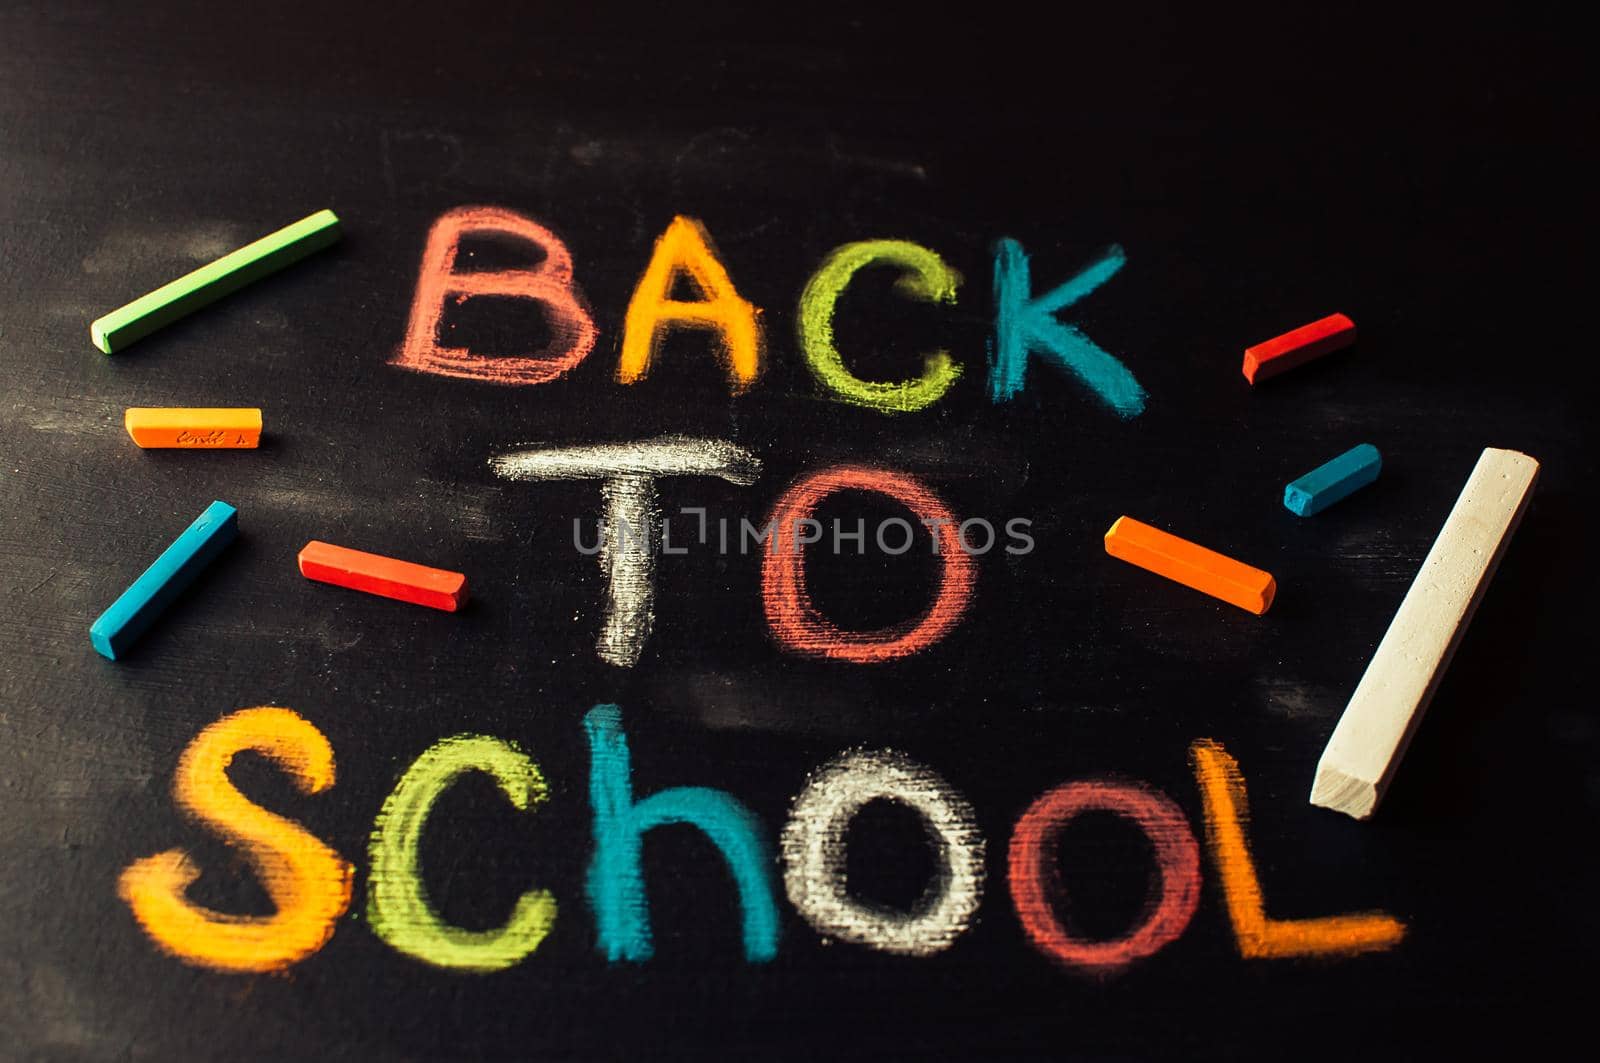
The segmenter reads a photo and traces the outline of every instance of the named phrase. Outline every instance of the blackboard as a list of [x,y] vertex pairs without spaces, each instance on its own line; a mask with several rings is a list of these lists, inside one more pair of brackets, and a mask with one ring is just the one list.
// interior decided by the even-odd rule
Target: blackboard
[[[1508,10],[1493,18],[1063,9],[979,20],[881,12],[638,10],[606,18],[522,4],[417,9],[208,5],[116,9],[22,2],[0,12],[0,557],[6,606],[0,613],[0,1052],[12,1058],[959,1058],[1415,1055],[1455,1043],[1522,1045],[1577,1027],[1594,933],[1597,730],[1585,676],[1595,449],[1584,391],[1593,96],[1577,31]],[[655,627],[631,668],[598,658],[605,583],[571,530],[600,512],[597,482],[512,483],[489,466],[507,452],[674,436],[728,440],[761,459],[755,482],[661,481],[662,507],[759,522],[790,485],[821,468],[863,464],[913,475],[962,517],[1030,520],[1033,551],[977,557],[970,605],[950,631],[919,652],[874,664],[818,659],[781,646],[763,612],[761,557],[701,547],[658,560]],[[1209,855],[1194,916],[1174,941],[1119,971],[1072,969],[1029,941],[1006,886],[1012,828],[1037,797],[1071,780],[1117,780],[1163,793],[1203,835],[1191,743],[1220,742],[1248,782],[1250,841],[1271,918],[1384,912],[1406,924],[1399,945],[1355,956],[1265,959],[1242,956]],[[206,726],[255,705],[289,707],[328,738],[337,782],[309,796],[262,756],[240,755],[231,778],[252,801],[300,824],[355,867],[351,905],[316,953],[276,973],[220,973],[158,949],[117,894],[124,868],[178,846],[202,869],[191,900],[245,918],[273,908],[242,855],[173,805],[178,759]],[[986,844],[987,889],[970,927],[933,956],[898,955],[819,934],[785,896],[778,837],[808,776],[843,753],[894,749],[960,792]],[[1306,804],[1315,760],[1481,448],[1518,448],[1544,465],[1536,498],[1379,816],[1362,824]],[[530,387],[457,380],[395,367],[430,226],[463,205],[512,210],[559,235],[599,334],[592,352],[563,378]],[[435,742],[462,733],[504,738],[537,760],[550,794],[521,814],[478,772],[441,796],[422,838],[423,885],[442,916],[466,930],[499,927],[525,889],[550,890],[558,915],[537,951],[495,974],[442,970],[393,949],[368,925],[369,832],[396,780]],[[586,713],[618,706],[638,797],[685,785],[726,790],[758,819],[776,897],[776,956],[746,961],[736,891],[717,849],[689,825],[653,829],[642,844],[655,956],[613,963],[601,951],[584,877],[594,848]],[[898,380],[944,347],[963,374],[936,404],[894,416],[836,400],[809,370],[796,337],[799,293],[834,247],[873,238],[931,247],[963,278],[953,307],[903,298],[891,270],[865,270],[838,305],[837,336],[861,378]],[[1120,246],[1127,264],[1062,317],[1133,371],[1149,398],[1137,417],[1119,417],[1062,368],[1036,358],[1019,395],[990,401],[994,247],[1005,238],[1025,248],[1041,292]],[[702,223],[739,294],[764,311],[761,375],[737,391],[707,332],[672,331],[642,381],[616,382],[625,310],[657,240],[678,215]],[[109,358],[88,344],[88,321],[198,264],[324,206],[344,221],[341,243]],[[1087,940],[1114,939],[1138,921],[1153,880],[1151,845],[1125,818],[1085,814],[1058,837],[1063,924]],[[87,625],[212,498],[239,506],[241,538],[124,661],[95,655]],[[1273,571],[1280,598],[1256,617],[1105,557],[1101,533],[1126,512]],[[815,605],[846,628],[889,626],[925,608],[939,562],[922,552],[810,557]],[[466,572],[472,604],[451,616],[302,580],[294,554],[317,538]],[[851,827],[846,873],[854,897],[904,911],[918,901],[938,863],[915,814],[878,802]],[[256,452],[140,452],[121,430],[125,406],[262,406],[268,441]],[[1255,389],[1238,372],[1242,348],[1335,310],[1359,322],[1356,346]],[[1375,486],[1309,521],[1282,508],[1283,483],[1359,441],[1380,446],[1386,467]],[[476,350],[517,354],[550,341],[549,320],[527,301],[484,299],[450,309],[452,336]],[[487,239],[467,247],[483,269],[532,265],[528,246]],[[897,507],[856,493],[823,504],[822,518],[883,520]]]

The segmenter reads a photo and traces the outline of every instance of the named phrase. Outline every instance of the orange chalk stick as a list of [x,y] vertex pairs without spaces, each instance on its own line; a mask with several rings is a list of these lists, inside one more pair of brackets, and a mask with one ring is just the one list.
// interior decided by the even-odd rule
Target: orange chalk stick
[[1105,549],[1108,554],[1259,615],[1265,613],[1272,603],[1276,589],[1275,578],[1270,574],[1126,516],[1118,518],[1105,535]]
[[299,570],[306,578],[446,611],[456,612],[465,602],[467,596],[466,579],[463,574],[434,568],[312,540],[298,555]]
[[1356,338],[1356,328],[1352,320],[1342,313],[1336,313],[1249,348],[1245,351],[1242,371],[1252,385],[1352,344]]
[[125,411],[125,427],[137,445],[142,448],[240,449],[258,448],[263,422],[260,408],[135,408]]

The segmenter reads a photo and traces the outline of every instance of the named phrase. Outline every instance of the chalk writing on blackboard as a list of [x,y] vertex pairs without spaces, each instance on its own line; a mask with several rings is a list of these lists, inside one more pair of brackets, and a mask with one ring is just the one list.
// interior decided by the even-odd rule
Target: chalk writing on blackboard
[[[913,654],[939,641],[956,625],[970,601],[975,575],[973,559],[959,542],[956,517],[933,492],[908,474],[866,467],[842,466],[810,474],[792,486],[777,501],[772,515],[778,539],[762,560],[762,598],[772,633],[780,645],[797,653],[871,664]],[[905,507],[935,534],[941,567],[935,598],[922,617],[882,631],[864,632],[845,631],[823,616],[813,603],[806,589],[801,526],[825,497],[844,490],[864,491],[884,495]]]
[[[757,308],[739,296],[727,272],[712,247],[710,237],[699,222],[677,216],[657,242],[649,264],[628,305],[617,379],[626,385],[646,376],[666,330],[686,326],[708,329],[717,334],[734,391],[742,390],[754,382],[761,370],[762,341]],[[689,276],[705,298],[700,300],[674,300],[670,295],[676,278],[681,274]]]
[[661,517],[655,480],[662,477],[711,476],[744,486],[754,482],[762,466],[752,453],[727,442],[678,436],[628,444],[523,451],[491,459],[491,466],[503,477],[519,480],[601,480],[606,526],[612,532],[601,541],[600,560],[607,582],[607,602],[597,652],[602,659],[623,668],[635,664],[654,623],[654,559],[660,544]]
[[[948,948],[967,931],[982,898],[984,841],[967,799],[927,767],[894,753],[854,751],[823,765],[795,798],[782,833],[783,888],[795,909],[821,934],[879,951],[926,957]],[[277,971],[302,961],[324,946],[350,902],[353,867],[304,827],[253,804],[226,781],[232,756],[251,749],[271,758],[307,794],[324,793],[334,782],[333,750],[319,729],[287,708],[236,711],[199,732],[180,760],[173,793],[181,810],[244,852],[279,912],[261,919],[200,909],[183,895],[200,870],[180,848],[139,860],[124,871],[118,890],[155,944],[186,962],[221,971]],[[1068,969],[1103,978],[1156,954],[1184,933],[1198,906],[1201,881],[1199,846],[1181,808],[1160,790],[1132,780],[1085,779],[1066,782],[1038,798],[1015,824],[1009,846],[1008,881],[1012,904],[1029,943]],[[676,786],[637,799],[632,792],[632,753],[619,707],[599,704],[585,715],[593,844],[585,898],[594,921],[596,950],[610,962],[645,962],[653,955],[648,894],[640,857],[643,836],[658,825],[693,825],[714,843],[737,889],[744,956],[749,963],[769,962],[780,951],[777,891],[767,827],[734,794],[707,786]],[[371,930],[402,954],[438,967],[480,972],[504,969],[531,956],[557,919],[558,899],[537,886],[523,893],[503,928],[473,932],[445,924],[425,895],[418,856],[421,833],[440,794],[468,771],[488,774],[515,809],[532,814],[548,792],[543,770],[532,757],[501,738],[469,735],[443,739],[407,768],[377,814],[372,833],[367,909]],[[1252,959],[1339,955],[1392,948],[1405,935],[1403,923],[1380,912],[1291,921],[1266,918],[1264,892],[1247,849],[1243,775],[1219,742],[1197,740],[1191,756],[1204,807],[1205,843],[1219,878],[1241,956]],[[1061,900],[1051,864],[1055,837],[1074,817],[1088,811],[1111,812],[1137,825],[1152,845],[1156,870],[1144,912],[1135,926],[1112,940],[1078,940],[1052,914]],[[903,804],[920,814],[938,849],[940,866],[922,899],[906,911],[882,912],[861,906],[847,895],[843,839],[854,814],[879,797]]]
[[[470,205],[447,212],[434,223],[424,250],[404,341],[391,363],[407,369],[504,385],[539,385],[558,379],[584,360],[595,346],[598,330],[576,281],[573,259],[565,244],[546,226],[505,208]],[[1028,254],[1017,240],[1001,237],[994,246],[994,330],[987,391],[992,403],[1005,403],[1025,391],[1029,361],[1039,356],[1065,371],[1119,417],[1132,418],[1144,411],[1147,394],[1126,364],[1059,316],[1112,278],[1128,261],[1123,248],[1114,246],[1059,286],[1034,296]],[[762,371],[761,309],[741,296],[701,221],[675,216],[658,241],[626,308],[616,380],[626,385],[645,379],[667,331],[687,327],[709,331],[724,364],[732,393],[742,392],[754,385]],[[961,369],[943,349],[926,355],[922,376],[891,382],[863,381],[847,371],[835,343],[832,322],[836,301],[861,269],[870,264],[894,266],[903,272],[896,290],[909,298],[955,306],[960,277],[933,249],[905,240],[876,240],[845,244],[828,254],[801,290],[798,312],[799,346],[817,380],[833,398],[891,414],[921,410],[938,401],[960,375]],[[459,303],[482,295],[535,300],[545,308],[552,338],[544,349],[522,355],[487,354],[439,343],[447,299]],[[545,254],[536,268],[476,271],[460,270],[457,259],[463,237],[494,235],[531,244]],[[678,278],[688,278],[704,298],[679,300],[671,296]]]
[[[706,835],[736,889],[743,959],[767,963],[781,952],[779,891],[815,932],[866,949],[912,956],[940,954],[968,933],[984,900],[985,841],[970,803],[931,767],[889,750],[845,750],[819,768],[795,796],[786,823],[775,833],[733,793],[689,781],[635,796],[632,765],[652,752],[632,747],[620,706],[599,703],[583,714],[592,845],[584,893],[597,954],[609,963],[646,963],[654,953],[642,839],[659,825],[686,824]],[[1203,811],[1202,841],[1174,799],[1139,781],[1098,777],[1065,781],[1038,797],[1014,823],[1007,851],[1006,886],[1024,941],[1068,970],[1104,978],[1159,953],[1183,934],[1200,904],[1203,847],[1216,873],[1240,953],[1249,960],[1391,949],[1405,933],[1399,920],[1379,912],[1297,921],[1271,920],[1249,848],[1242,771],[1220,744],[1201,737],[1190,751]],[[777,651],[869,666],[920,654],[956,630],[975,590],[979,558],[999,542],[993,524],[955,513],[921,478],[904,471],[860,463],[805,472],[783,491],[760,531],[762,605]],[[205,910],[185,896],[200,871],[186,850],[174,849],[135,861],[120,875],[119,893],[152,941],[184,962],[219,971],[282,971],[321,950],[351,903],[354,866],[303,826],[257,805],[232,786],[226,769],[240,751],[263,753],[305,795],[323,794],[335,785],[334,749],[320,730],[287,707],[233,712],[200,731],[180,758],[172,792],[180,811],[241,851],[277,910],[266,918]],[[581,362],[594,348],[598,331],[577,286],[571,254],[552,230],[508,209],[465,206],[441,216],[429,232],[405,337],[393,363],[408,370],[506,385],[550,384]],[[501,928],[471,932],[448,924],[425,893],[419,852],[424,829],[446,790],[468,773],[484,772],[518,813],[536,815],[555,777],[529,752],[493,735],[445,736],[415,759],[374,814],[365,909],[370,930],[404,957],[440,968],[485,973],[528,962],[571,902],[531,883]],[[654,622],[654,555],[666,546],[657,481],[705,475],[746,487],[762,474],[757,455],[727,440],[669,436],[624,443],[522,449],[489,459],[498,476],[523,481],[597,480],[605,528],[594,549],[606,581],[606,610],[595,648],[603,660],[624,668],[636,663]],[[924,611],[886,628],[858,631],[823,613],[807,591],[805,553],[822,532],[812,513],[839,492],[868,493],[902,508],[927,530],[939,568]],[[1148,396],[1126,365],[1059,316],[1120,272],[1127,256],[1116,246],[1058,287],[1034,296],[1027,254],[1016,240],[997,242],[989,398],[1002,403],[1024,390],[1029,359],[1046,360],[1079,380],[1095,400],[1125,419],[1143,411]],[[661,236],[628,306],[616,379],[625,386],[647,375],[664,331],[685,327],[707,330],[735,393],[753,386],[761,373],[760,309],[739,295],[703,224],[677,216]],[[921,376],[880,384],[845,372],[831,326],[832,305],[867,263],[897,267],[901,295],[954,304],[960,279],[933,250],[900,240],[847,244],[826,258],[801,295],[800,345],[820,385],[837,399],[891,414],[911,413],[937,402],[961,371],[945,350],[926,355]],[[1132,822],[1149,840],[1154,863],[1141,916],[1110,941],[1077,938],[1056,914],[1063,900],[1052,866],[1057,839],[1075,816],[1106,812]],[[844,842],[852,819],[876,799],[899,803],[919,815],[937,853],[935,873],[920,899],[902,911],[871,908],[849,896]],[[543,348],[518,355],[492,355],[440,344],[445,303],[490,295],[534,300],[545,306],[552,336]],[[534,268],[471,272],[457,269],[462,237],[486,233],[519,240],[544,252]],[[1032,550],[1032,536],[1007,521],[1010,554]],[[672,298],[679,277],[692,280],[702,299]]]
[[275,970],[291,965],[318,951],[332,935],[334,923],[350,904],[353,867],[303,827],[253,804],[232,785],[225,771],[236,754],[250,749],[276,762],[300,791],[313,795],[328,790],[335,781],[334,753],[325,735],[299,715],[284,708],[253,708],[230,714],[200,732],[181,757],[173,786],[175,803],[191,818],[217,832],[243,852],[277,910],[272,917],[248,918],[207,910],[186,899],[186,890],[201,874],[185,850],[174,849],[139,860],[123,872],[117,889],[147,933],[162,947],[191,962],[221,970],[247,972]]
[[[429,232],[404,341],[392,362],[400,367],[450,377],[512,385],[538,384],[558,378],[583,361],[596,342],[595,324],[574,283],[572,255],[552,232],[516,212],[490,207],[461,207],[440,217]],[[460,302],[478,296],[516,297],[537,301],[544,307],[552,337],[545,349],[520,356],[483,356],[463,348],[440,346],[438,334],[447,298]],[[534,244],[545,256],[536,268],[495,271],[463,271],[456,269],[460,245],[464,236],[493,234]]]
[[[1156,953],[1184,932],[1199,903],[1200,877],[1198,845],[1180,808],[1167,796],[1151,788],[1127,781],[1089,780],[1063,784],[1037,799],[1015,826],[1009,856],[1009,879],[1015,911],[1034,946],[1063,964],[1102,975],[1119,971],[1134,961]],[[1089,811],[1110,812],[1137,824],[1153,848],[1157,871],[1156,885],[1135,928],[1114,941],[1089,941],[1075,937],[1053,914],[1063,899],[1054,866],[1054,838],[1074,818]]]
[[[933,771],[893,751],[859,751],[843,755],[816,771],[796,798],[782,840],[787,895],[798,911],[820,934],[892,953],[923,957],[944,950],[969,928],[983,897],[985,844],[968,800]],[[850,823],[861,809],[873,800],[888,800],[916,811],[936,849],[939,867],[913,909],[902,912],[862,903],[849,895],[846,879],[846,839]]]
[[422,887],[420,864],[421,834],[436,801],[457,778],[473,770],[489,775],[517,811],[529,812],[548,797],[548,788],[536,763],[512,743],[488,736],[462,735],[442,740],[413,761],[379,812],[371,836],[367,920],[375,933],[398,951],[436,966],[485,973],[513,966],[537,948],[555,922],[558,903],[548,891],[535,889],[522,893],[504,927],[473,932],[449,924],[434,909]]
[[846,244],[832,251],[807,283],[801,295],[798,316],[800,345],[816,378],[845,401],[890,413],[917,411],[939,400],[961,374],[961,367],[942,349],[926,355],[923,375],[910,380],[887,383],[864,381],[851,374],[835,344],[833,322],[836,303],[857,272],[868,265],[892,265],[903,271],[895,288],[907,297],[954,306],[961,277],[936,252],[906,240],[876,240]]

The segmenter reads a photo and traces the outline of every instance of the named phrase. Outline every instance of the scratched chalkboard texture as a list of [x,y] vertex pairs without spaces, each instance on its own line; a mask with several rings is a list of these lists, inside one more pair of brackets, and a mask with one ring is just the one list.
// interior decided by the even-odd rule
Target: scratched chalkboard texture
[[[1593,397],[1571,381],[1591,360],[1594,93],[1582,34],[1549,15],[1236,13],[1057,4],[1041,15],[701,8],[648,4],[607,16],[554,5],[111,5],[12,0],[0,15],[0,1056],[19,1059],[898,1058],[1410,1057],[1456,1043],[1522,1048],[1583,1027],[1596,935],[1600,736],[1592,692]],[[655,560],[655,627],[630,668],[598,656],[606,582],[571,537],[601,511],[598,482],[507,480],[488,463],[511,451],[674,436],[729,440],[763,463],[755,481],[661,479],[661,509],[760,523],[796,478],[834,465],[872,465],[914,476],[960,517],[1031,520],[1032,552],[975,557],[971,602],[952,630],[918,653],[872,664],[804,657],[779,646],[763,611],[761,557],[702,546]],[[352,902],[322,949],[279,973],[224,974],[158,949],[117,893],[125,867],[178,846],[202,869],[188,900],[243,918],[271,915],[269,893],[240,853],[173,804],[180,754],[209,723],[254,705],[292,708],[332,744],[337,782],[309,796],[262,756],[241,754],[231,776],[248,799],[298,823],[355,866]],[[988,883],[971,925],[933,955],[898,954],[819,934],[784,892],[781,832],[811,775],[849,750],[928,769],[970,809]],[[1522,449],[1544,464],[1536,497],[1378,817],[1364,825],[1306,804],[1316,758],[1482,447]],[[1120,972],[1075,970],[1035,948],[1010,899],[1007,852],[1019,817],[1058,784],[1108,778],[1165,794],[1202,843],[1199,904],[1181,936]],[[599,334],[592,353],[559,381],[507,387],[396,368],[430,225],[463,205],[514,210],[560,237]],[[758,818],[777,897],[778,952],[747,963],[733,878],[707,836],[685,825],[648,833],[643,856],[656,953],[646,963],[607,962],[585,888],[592,834],[586,713],[619,705],[637,798],[680,785],[724,789]],[[495,974],[442,970],[389,947],[368,921],[368,833],[401,774],[438,740],[466,733],[513,741],[539,764],[549,799],[522,814],[479,772],[443,793],[420,837],[423,887],[444,919],[470,931],[500,927],[525,890],[549,889],[559,910],[537,951]],[[617,383],[624,314],[656,240],[678,214],[702,223],[740,296],[764,309],[761,376],[737,395],[709,332],[670,332],[643,380]],[[1205,837],[1190,744],[1220,742],[1248,783],[1250,842],[1270,918],[1386,912],[1407,926],[1398,946],[1351,957],[1243,957]],[[840,299],[833,331],[851,373],[902,380],[942,347],[963,372],[937,403],[895,416],[837,400],[809,369],[797,338],[799,293],[833,248],[870,238],[917,241],[962,275],[954,305],[905,298],[892,269],[864,270]],[[990,401],[996,244],[1023,247],[1039,292],[1121,247],[1127,264],[1061,317],[1128,367],[1148,396],[1142,414],[1120,417],[1071,374],[1037,356],[1010,402]],[[343,219],[343,241],[109,357],[90,345],[89,321],[196,266],[322,207]],[[1156,854],[1130,820],[1101,812],[1078,818],[1056,839],[1061,927],[1085,941],[1117,939],[1144,916]],[[240,538],[121,662],[93,653],[88,625],[211,499],[238,506]],[[925,610],[940,570],[923,539],[906,555],[813,552],[806,571],[817,610],[845,628],[883,628]],[[1274,573],[1279,597],[1259,618],[1105,556],[1100,536],[1124,512]],[[876,801],[849,826],[843,872],[857,902],[911,911],[941,864],[915,813]],[[454,616],[303,580],[294,555],[314,538],[467,573],[472,601]],[[137,451],[121,428],[125,407],[261,406],[267,434],[258,452]],[[1355,346],[1252,389],[1239,372],[1243,348],[1338,310],[1360,326]],[[552,322],[529,300],[483,298],[445,307],[454,343],[518,354],[551,341]],[[1285,483],[1360,442],[1383,452],[1379,481],[1311,520],[1283,509]],[[469,237],[460,253],[477,270],[536,266],[530,244]],[[823,523],[906,515],[882,496],[843,491],[816,511]]]

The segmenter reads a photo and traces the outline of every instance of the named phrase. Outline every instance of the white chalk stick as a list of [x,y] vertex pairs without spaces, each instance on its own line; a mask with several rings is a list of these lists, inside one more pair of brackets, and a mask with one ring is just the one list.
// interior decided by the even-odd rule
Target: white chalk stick
[[1310,802],[1361,819],[1369,818],[1379,804],[1530,499],[1539,468],[1537,460],[1515,451],[1485,448],[1335,729],[1318,764]]

